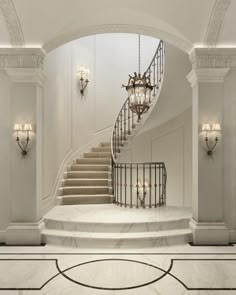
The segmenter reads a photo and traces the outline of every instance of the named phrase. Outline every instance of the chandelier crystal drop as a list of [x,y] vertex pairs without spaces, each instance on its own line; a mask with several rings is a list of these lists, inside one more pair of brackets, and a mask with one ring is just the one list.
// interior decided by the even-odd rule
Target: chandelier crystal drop
[[150,107],[151,99],[151,93],[153,89],[154,86],[152,86],[150,80],[150,76],[146,72],[142,75],[141,76],[140,69],[140,65],[141,61],[140,56],[140,35],[138,36],[139,40],[139,73],[134,72],[133,76],[129,75],[128,85],[123,85],[126,89],[128,93],[129,103],[129,108],[130,108],[132,112],[136,113],[138,116],[138,121],[140,120],[143,113],[147,112]]

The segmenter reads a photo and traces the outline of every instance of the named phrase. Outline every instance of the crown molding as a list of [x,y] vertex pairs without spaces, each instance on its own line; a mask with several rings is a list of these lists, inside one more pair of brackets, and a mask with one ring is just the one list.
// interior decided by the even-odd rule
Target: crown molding
[[22,29],[14,5],[12,0],[0,0],[0,8],[2,12],[6,25],[11,42],[12,46],[24,46],[25,44]]
[[36,68],[5,68],[5,70],[12,82],[19,83],[32,83],[37,84],[37,85],[42,87],[43,86],[46,79],[46,75],[44,73],[42,69]]
[[194,48],[189,55],[190,61],[191,62],[194,69],[201,68],[223,68],[236,66],[236,48]]
[[193,87],[197,85],[197,83],[219,83],[224,82],[224,80],[229,70],[229,68],[203,68],[199,69],[194,69],[187,75],[187,79],[191,85],[191,87]]
[[43,69],[45,54],[45,52],[40,48],[0,48],[0,69],[9,68],[39,68]]

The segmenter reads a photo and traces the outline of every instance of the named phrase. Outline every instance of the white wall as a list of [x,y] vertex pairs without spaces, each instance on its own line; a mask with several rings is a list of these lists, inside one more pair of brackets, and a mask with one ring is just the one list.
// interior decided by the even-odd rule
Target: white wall
[[147,120],[144,125],[142,131],[147,130],[153,128],[162,124],[174,118],[183,112],[187,109],[192,106],[192,95],[191,88],[186,78],[187,74],[191,71],[191,64],[188,55],[182,51],[170,45],[165,43],[165,67],[163,85],[159,98],[151,116]]
[[191,207],[192,199],[192,181],[191,177],[192,167],[192,122],[191,108],[188,109],[173,119],[157,127],[144,132],[143,132],[133,139],[126,151],[126,155],[120,158],[121,163],[124,159],[128,159],[134,162],[164,162],[167,169],[167,205],[174,206],[178,206]]
[[[46,58],[45,63],[45,71],[47,78],[44,101],[44,181],[43,198],[46,203],[50,198],[57,175],[64,158],[76,151],[80,149],[93,140],[94,140],[111,128],[121,107],[127,96],[126,90],[120,86],[127,83],[128,79],[128,75],[138,70],[138,36],[133,34],[120,34],[104,34],[82,38],[69,43],[49,53]],[[141,35],[141,68],[143,72],[146,69],[150,62],[156,50],[159,40]],[[84,97],[81,97],[78,86],[78,79],[76,75],[78,68],[82,65],[90,69],[89,83]],[[109,140],[108,135],[106,140]]]
[[0,173],[0,243],[1,241],[1,230],[5,229],[10,219],[10,152],[11,138],[12,130],[11,132],[10,111],[10,83],[6,74],[2,71],[0,71],[0,122],[0,168],[1,166]]

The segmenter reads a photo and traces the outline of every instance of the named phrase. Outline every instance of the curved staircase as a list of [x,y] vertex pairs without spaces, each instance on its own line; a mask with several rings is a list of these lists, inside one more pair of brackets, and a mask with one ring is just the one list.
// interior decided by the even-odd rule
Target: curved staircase
[[[147,72],[154,86],[155,85],[148,112],[141,116],[141,121],[130,109],[130,98],[126,100],[121,109],[115,122],[110,143],[101,143],[99,147],[95,147],[89,152],[84,154],[82,158],[76,160],[65,173],[59,197],[61,204],[70,206],[58,206],[52,209],[44,218],[45,227],[42,233],[43,242],[58,245],[86,248],[139,248],[164,246],[176,244],[185,244],[192,241],[192,233],[188,226],[191,215],[187,209],[166,207],[166,193],[167,171],[164,163],[133,163],[121,162],[120,156],[125,147],[150,115],[157,102],[162,87],[164,72],[164,46],[161,40]],[[114,202],[117,206],[109,204]],[[136,210],[133,207],[142,209]]]

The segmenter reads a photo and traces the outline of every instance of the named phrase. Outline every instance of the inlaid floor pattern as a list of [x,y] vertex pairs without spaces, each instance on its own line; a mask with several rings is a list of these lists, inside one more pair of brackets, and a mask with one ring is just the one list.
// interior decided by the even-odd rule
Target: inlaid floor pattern
[[112,191],[111,184],[111,150],[109,142],[102,142],[99,147],[93,147],[90,152],[84,153],[83,158],[77,159],[75,163],[69,167],[67,172],[65,172],[64,178],[60,192],[60,196],[62,205],[89,204],[97,204],[112,203],[113,201]]

